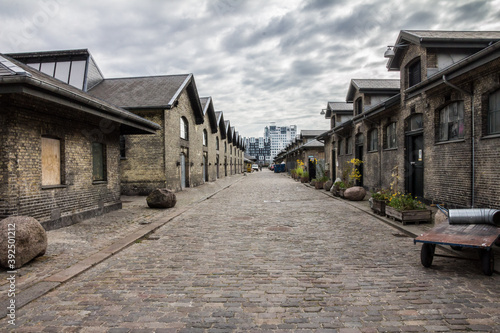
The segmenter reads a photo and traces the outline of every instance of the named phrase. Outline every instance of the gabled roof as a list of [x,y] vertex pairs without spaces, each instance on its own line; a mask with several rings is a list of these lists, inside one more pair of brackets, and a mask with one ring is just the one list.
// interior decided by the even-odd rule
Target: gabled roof
[[405,45],[413,44],[428,48],[467,48],[480,50],[487,47],[492,43],[500,41],[500,31],[442,31],[420,30],[401,30],[395,44],[397,47],[394,48],[395,56],[388,59],[387,68],[391,70],[399,71],[401,61],[406,51]]
[[6,56],[0,54],[0,90],[0,94],[6,94],[13,93],[29,95],[73,108],[79,111],[94,115],[121,124],[121,130],[123,134],[134,134],[138,133],[143,134],[153,133],[161,128],[158,124],[145,119],[105,101],[96,98],[79,89],[34,69],[27,65]]
[[352,79],[347,93],[346,102],[353,102],[354,96],[357,90],[362,93],[381,94],[395,94],[399,93],[400,89],[400,79]]
[[216,111],[216,120],[219,128],[220,134],[222,140],[226,139],[227,135],[225,123],[222,111]]
[[300,134],[300,138],[309,137],[316,137],[324,132],[324,130],[302,130]]
[[300,148],[319,148],[324,147],[324,143],[321,142],[315,139],[314,139],[301,146]]
[[330,119],[331,118],[333,114],[347,114],[345,115],[353,114],[353,105],[352,103],[342,102],[328,102],[327,104],[327,108],[325,113],[325,117],[326,119]]
[[212,98],[210,97],[202,97],[204,98],[200,98],[200,101],[204,116],[208,116],[209,121],[212,133],[217,133],[218,129],[217,121]]
[[229,143],[232,142],[233,134],[231,129],[230,122],[229,120],[226,120],[224,124],[226,131],[226,138]]
[[184,74],[180,75],[170,75],[105,79],[89,91],[90,94],[96,97],[110,102],[120,107],[128,109],[170,109],[177,106],[178,100],[182,92],[186,90],[193,109],[197,124],[203,123],[203,112],[195,83],[193,74]]
[[234,144],[236,144],[237,134],[236,130],[235,132],[235,127],[233,127],[235,126],[231,127],[232,138],[231,142]]

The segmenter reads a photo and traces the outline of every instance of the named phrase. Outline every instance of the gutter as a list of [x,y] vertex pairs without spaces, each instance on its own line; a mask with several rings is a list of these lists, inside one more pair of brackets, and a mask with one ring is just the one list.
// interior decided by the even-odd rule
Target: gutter
[[451,83],[446,79],[446,75],[442,75],[442,82],[452,88],[462,93],[462,94],[470,96],[471,110],[471,124],[472,128],[471,139],[471,161],[472,165],[471,186],[471,208],[474,208],[475,198],[475,132],[474,109],[474,93],[468,92],[457,86]]

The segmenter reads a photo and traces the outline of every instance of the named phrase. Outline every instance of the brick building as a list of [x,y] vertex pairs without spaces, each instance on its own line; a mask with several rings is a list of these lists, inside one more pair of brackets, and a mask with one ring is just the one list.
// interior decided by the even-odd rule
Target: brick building
[[[500,137],[500,32],[412,31],[402,30],[393,48],[387,51],[385,56],[389,58],[387,66],[390,71],[400,71],[400,92],[355,115],[352,120],[334,128],[321,136],[335,148],[337,161],[357,157],[355,146],[360,145],[363,158],[363,186],[372,189],[388,188],[395,180],[398,189],[419,196],[428,202],[445,203],[451,206],[464,207],[487,207],[500,208],[500,181],[497,176],[497,166],[500,162],[500,152],[497,148]],[[341,170],[337,169],[335,175],[340,176]]]
[[[119,165],[119,136],[125,134],[129,135],[142,134],[150,137],[159,129],[158,125],[111,104],[95,98],[82,91],[82,86],[91,83],[85,76],[73,75],[73,81],[67,79],[72,75],[71,66],[67,66],[72,60],[68,57],[57,73],[59,77],[66,76],[66,81],[54,78],[9,57],[0,55],[0,219],[12,215],[26,215],[34,217],[48,230],[75,223],[83,219],[121,208]],[[74,71],[81,67],[74,65]],[[54,71],[55,65],[54,61],[51,66]]]
[[[221,158],[221,153],[217,154],[217,146],[233,144],[236,151],[228,151],[227,161],[234,166],[243,164],[243,145],[233,141],[234,134],[225,144],[227,129],[220,126],[220,122],[225,123],[221,113],[216,117],[212,98],[199,98],[193,74],[119,78],[105,79],[87,49],[58,51],[21,53],[10,55],[32,67],[78,88],[97,98],[118,106],[159,125],[162,129],[154,135],[120,136],[120,170],[122,193],[133,195],[146,195],[156,188],[168,188],[175,191],[216,180],[221,173],[216,164],[217,157]],[[65,76],[60,74],[64,68],[68,72]],[[230,175],[237,172],[235,167]]]
[[304,170],[309,172],[309,176],[310,180],[314,179],[322,167],[324,172],[325,154],[325,148],[324,143],[317,140],[316,137],[320,135],[323,131],[319,130],[302,130],[299,136],[298,136],[284,149],[274,158],[274,163],[279,164],[285,161],[287,172],[297,167],[297,161],[300,161],[304,163]]

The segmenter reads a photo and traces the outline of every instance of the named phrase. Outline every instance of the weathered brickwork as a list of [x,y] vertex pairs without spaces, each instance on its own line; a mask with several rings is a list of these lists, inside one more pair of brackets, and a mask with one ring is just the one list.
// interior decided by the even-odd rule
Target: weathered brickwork
[[158,124],[163,127],[156,134],[140,135],[129,135],[125,136],[125,155],[120,162],[120,166],[122,193],[128,195],[147,195],[154,189],[167,187],[166,182],[164,152],[165,152],[164,139],[164,110],[134,110],[134,113],[142,117]]
[[[5,96],[0,99],[2,129],[0,133],[0,140],[2,147],[0,158],[2,169],[1,176],[2,177],[0,219],[9,215],[27,215],[38,219],[47,230],[74,223],[88,217],[98,215],[111,210],[121,208],[118,161],[119,155],[119,129],[117,125],[79,112],[72,109],[65,109],[49,103],[42,104],[38,101],[26,97],[10,98]],[[42,186],[41,141],[43,136],[58,138],[61,143],[61,186],[53,187]],[[100,142],[106,146],[106,181],[96,183],[92,181],[92,142]]]

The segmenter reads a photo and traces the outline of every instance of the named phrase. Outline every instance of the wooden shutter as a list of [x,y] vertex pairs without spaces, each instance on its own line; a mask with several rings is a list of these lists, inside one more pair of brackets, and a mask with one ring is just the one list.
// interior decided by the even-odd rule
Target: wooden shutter
[[60,144],[60,140],[50,138],[42,137],[42,186],[55,185],[60,185],[61,181],[61,173]]

